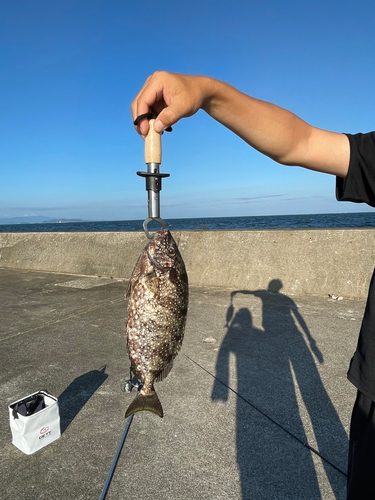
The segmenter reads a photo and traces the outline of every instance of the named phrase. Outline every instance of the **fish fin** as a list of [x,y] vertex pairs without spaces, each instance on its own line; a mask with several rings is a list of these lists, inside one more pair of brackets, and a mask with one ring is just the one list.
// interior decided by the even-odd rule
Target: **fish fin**
[[149,395],[143,395],[139,394],[132,402],[127,409],[125,414],[125,418],[130,416],[139,411],[147,410],[152,412],[156,414],[162,418],[163,416],[163,409],[159,399],[155,391],[154,391]]
[[135,271],[137,270],[135,268],[128,283],[128,285],[125,294],[125,298],[129,298],[131,294],[132,288],[136,283],[139,277],[140,273]]
[[159,294],[159,280],[156,275],[157,274],[153,274],[145,281],[146,287],[156,296],[160,295]]
[[169,363],[158,375],[155,380],[155,382],[159,382],[165,379],[168,375],[172,369],[173,365],[173,358]]
[[129,298],[130,297],[131,289],[132,282],[133,281],[129,280],[127,288],[125,294],[125,298]]
[[128,283],[127,289],[125,293],[125,298],[129,298],[131,293],[132,286],[135,284],[139,277],[141,272],[142,263],[143,251],[138,258],[136,263],[132,271],[130,279]]

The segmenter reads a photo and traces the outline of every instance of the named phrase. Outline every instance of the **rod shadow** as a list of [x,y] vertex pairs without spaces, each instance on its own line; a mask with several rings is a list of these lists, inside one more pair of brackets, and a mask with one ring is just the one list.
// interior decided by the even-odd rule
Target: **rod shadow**
[[[293,300],[280,292],[283,283],[279,280],[272,280],[267,290],[239,290],[231,293],[231,300],[227,312],[227,332],[219,350],[216,366],[216,377],[211,396],[212,400],[228,401],[230,385],[230,362],[235,362],[236,369],[237,387],[232,384],[232,388],[238,393],[236,415],[236,440],[237,460],[241,478],[242,498],[312,498],[317,499],[322,498],[312,454],[306,452],[303,445],[308,441],[300,414],[297,397],[301,396],[313,429],[319,453],[341,469],[341,473],[329,463],[323,460],[324,469],[336,498],[345,498],[345,477],[348,440],[346,432],[321,380],[316,364],[323,364],[324,359],[305,321]],[[254,296],[260,299],[259,307],[262,311],[262,330],[254,327],[250,310],[246,307],[235,308],[234,299],[237,294]],[[289,437],[295,445],[283,450],[274,438],[278,435]],[[295,449],[301,455],[293,455],[290,450]],[[250,401],[255,414],[245,400]]]
[[96,391],[103,383],[107,379],[108,375],[105,373],[106,365],[105,365],[98,370],[93,370],[78,377],[66,388],[58,398],[60,417],[61,434],[63,434],[77,415]]

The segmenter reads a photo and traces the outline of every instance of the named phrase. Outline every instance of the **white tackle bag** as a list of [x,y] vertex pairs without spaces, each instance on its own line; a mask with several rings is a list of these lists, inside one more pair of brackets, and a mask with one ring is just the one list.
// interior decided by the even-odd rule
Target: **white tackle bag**
[[39,391],[14,402],[8,405],[9,412],[10,426],[12,434],[12,443],[23,452],[30,455],[59,438],[61,436],[59,408],[57,398],[44,391]]

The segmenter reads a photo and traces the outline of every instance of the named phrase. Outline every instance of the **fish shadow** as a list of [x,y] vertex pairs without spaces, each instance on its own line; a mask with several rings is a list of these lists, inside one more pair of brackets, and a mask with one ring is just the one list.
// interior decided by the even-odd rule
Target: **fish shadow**
[[[212,401],[228,402],[230,390],[236,393],[236,450],[243,499],[256,498],[301,498],[318,499],[322,496],[312,453],[305,452],[308,439],[300,411],[301,400],[309,418],[319,453],[328,460],[322,460],[322,465],[335,498],[345,498],[346,476],[346,459],[348,447],[348,438],[339,416],[323,384],[318,369],[324,362],[323,356],[295,302],[288,296],[281,293],[282,281],[272,279],[267,290],[239,290],[232,292],[226,318],[227,331],[219,350],[216,366],[216,376],[211,396]],[[255,328],[251,311],[244,304],[259,308],[262,313],[262,328]],[[278,482],[281,476],[288,477],[287,481]],[[309,492],[301,490],[304,483]],[[235,377],[236,383],[230,381],[231,377]],[[291,453],[292,448],[296,450],[297,455]],[[290,446],[285,444],[291,438]],[[236,301],[235,296],[243,296]],[[249,301],[243,298],[248,295]]]
[[60,417],[60,422],[61,434],[63,434],[74,419],[92,396],[108,377],[109,376],[105,373],[106,365],[105,365],[98,370],[93,370],[78,377],[64,390],[58,398]]

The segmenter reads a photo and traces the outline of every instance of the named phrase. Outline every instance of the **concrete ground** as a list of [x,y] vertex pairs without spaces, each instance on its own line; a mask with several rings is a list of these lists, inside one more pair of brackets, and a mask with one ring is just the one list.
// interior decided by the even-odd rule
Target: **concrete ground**
[[[184,343],[170,376],[156,387],[165,412],[163,420],[146,411],[135,415],[107,494],[108,500],[127,499],[155,500],[176,499],[344,499],[348,428],[355,390],[346,379],[346,372],[356,344],[364,305],[363,300],[332,300],[327,297],[289,296],[252,289],[246,290],[192,288]],[[125,426],[124,411],[135,395],[122,392],[122,386],[129,374],[129,363],[125,348],[126,282],[113,279],[0,269],[0,499],[51,499],[74,500],[99,498]],[[7,404],[40,389],[46,389],[59,398],[62,437],[31,456],[25,455],[11,443]]]

